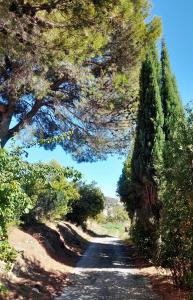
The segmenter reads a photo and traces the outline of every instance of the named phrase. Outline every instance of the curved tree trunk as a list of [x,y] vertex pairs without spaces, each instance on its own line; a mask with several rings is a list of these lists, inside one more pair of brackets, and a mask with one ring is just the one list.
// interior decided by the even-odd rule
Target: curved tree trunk
[[13,110],[11,109],[5,112],[1,112],[0,119],[0,145],[2,149],[11,137],[10,132],[9,134],[9,129],[13,115]]

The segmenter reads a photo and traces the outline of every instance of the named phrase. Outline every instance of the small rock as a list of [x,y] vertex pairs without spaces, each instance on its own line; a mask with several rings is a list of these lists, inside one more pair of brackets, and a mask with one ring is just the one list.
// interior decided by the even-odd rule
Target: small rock
[[40,294],[40,291],[36,288],[32,288],[32,292],[33,291],[37,293]]

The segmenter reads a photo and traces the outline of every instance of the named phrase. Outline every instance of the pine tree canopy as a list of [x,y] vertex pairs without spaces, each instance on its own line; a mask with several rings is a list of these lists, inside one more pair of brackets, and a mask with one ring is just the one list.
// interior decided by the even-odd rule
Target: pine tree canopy
[[[0,5],[0,136],[2,148],[9,139],[20,133],[37,141],[41,138],[50,138],[69,131],[73,132],[71,138],[60,143],[64,150],[71,152],[77,160],[90,160],[101,157],[107,153],[118,150],[128,143],[128,131],[135,108],[138,91],[138,81],[140,64],[147,46],[160,35],[160,20],[155,18],[149,23],[145,22],[150,9],[148,0],[105,0],[101,1],[87,0],[76,1],[60,0],[1,0]],[[53,142],[45,147],[52,149],[57,145]]]

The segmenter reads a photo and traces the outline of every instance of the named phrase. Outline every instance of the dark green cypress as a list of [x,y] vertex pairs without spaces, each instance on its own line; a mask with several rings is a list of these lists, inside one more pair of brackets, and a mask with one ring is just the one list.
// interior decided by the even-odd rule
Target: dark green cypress
[[[136,134],[131,165],[131,182],[135,197],[135,212],[133,220],[133,227],[131,234],[133,240],[146,256],[151,257],[157,251],[158,230],[160,215],[160,203],[158,199],[158,188],[160,175],[159,172],[160,166],[162,162],[162,156],[164,144],[164,135],[163,130],[164,118],[160,93],[160,66],[156,49],[153,47],[148,52],[142,66],[141,70],[140,83],[139,105],[136,129]],[[129,200],[131,201],[131,196]]]
[[176,128],[181,118],[183,118],[183,108],[178,90],[177,85],[177,83],[175,77],[172,73],[170,63],[168,52],[166,46],[164,39],[162,42],[161,61],[161,95],[164,114],[164,131],[166,140],[169,140],[175,133]]
[[160,94],[159,81],[160,81],[159,70],[159,63],[157,58],[156,49],[150,49],[148,52],[141,68],[140,87],[140,96],[138,116],[137,121],[136,136],[132,161],[132,173],[133,181],[140,184],[143,190],[145,197],[144,201],[151,205],[155,200],[155,188],[158,183],[158,168],[162,158],[162,152],[164,141],[163,127],[164,119]]

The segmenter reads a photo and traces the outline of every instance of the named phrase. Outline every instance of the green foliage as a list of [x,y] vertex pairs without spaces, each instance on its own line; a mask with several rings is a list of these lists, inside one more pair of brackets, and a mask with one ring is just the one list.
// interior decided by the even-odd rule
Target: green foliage
[[96,223],[92,220],[88,223],[89,228],[98,234],[101,235],[116,236],[123,240],[126,239],[128,239],[128,232],[125,231],[125,227],[128,227],[128,222],[114,222],[116,221],[108,222],[107,220],[100,222],[100,219],[96,218],[98,219],[94,219],[98,222]]
[[[151,256],[155,262],[170,269],[176,284],[185,286],[192,289],[193,287],[193,237],[193,174],[192,170],[193,154],[193,114],[190,108],[186,116],[183,109],[179,95],[175,78],[171,71],[167,50],[164,42],[162,43],[161,64],[161,75],[159,69],[159,65],[155,51],[151,59],[147,58],[142,68],[140,103],[137,123],[135,143],[132,158],[129,157],[125,163],[118,185],[118,191],[129,213],[133,218],[131,234],[132,238],[147,257]],[[143,187],[150,183],[154,185],[156,192],[153,196],[156,201],[154,207],[152,201],[147,201],[146,193]]]
[[104,206],[104,211],[98,214],[97,215],[94,219],[99,223],[105,223],[109,222],[114,223],[123,223],[127,221],[129,221],[128,214],[124,206],[120,204],[115,204],[110,206],[110,212],[106,214],[105,211],[106,211]]
[[161,263],[171,269],[176,283],[181,284],[189,285],[193,267],[193,201],[193,174],[192,170],[193,152],[193,132],[192,115],[188,122],[180,121],[174,138],[168,142],[164,152],[164,163],[162,167],[162,182],[160,190],[160,197],[163,203],[161,225],[160,224],[161,240],[162,238],[160,255],[159,259]]
[[153,45],[148,51],[141,68],[139,104],[134,145],[132,156],[129,156],[124,165],[122,173],[118,183],[118,192],[127,209],[130,216],[134,223],[132,229],[132,236],[140,249],[143,249],[145,255],[153,254],[152,246],[155,241],[155,234],[159,217],[160,202],[159,204],[157,193],[159,181],[159,167],[162,161],[162,155],[164,140],[163,126],[164,120],[160,91],[160,66],[156,49]]
[[[142,188],[151,184],[155,185],[158,181],[158,166],[162,159],[162,152],[164,140],[164,136],[162,128],[163,127],[164,119],[160,94],[159,83],[158,70],[159,63],[156,57],[156,49],[151,49],[148,53],[144,62],[142,66],[141,72],[140,87],[140,101],[139,106],[135,141],[131,164],[133,181],[142,185]],[[153,202],[155,199],[148,199]]]
[[11,153],[6,152],[6,151],[1,149],[0,152],[0,260],[3,260],[6,264],[6,268],[9,269],[16,256],[15,252],[9,245],[7,241],[7,225],[11,222],[18,221],[20,217],[24,214],[28,212],[31,207],[31,200],[25,192],[24,188],[25,182],[25,177],[28,173],[28,164],[23,161],[20,156],[20,151],[16,150]]
[[136,202],[136,192],[134,184],[132,183],[131,174],[131,158],[130,154],[124,163],[124,165],[122,171],[122,173],[119,179],[117,186],[117,193],[119,194],[121,202],[123,202],[128,213],[130,218],[133,219],[133,218],[136,208],[137,203]]
[[161,92],[162,102],[164,114],[164,131],[166,140],[167,140],[173,137],[177,128],[179,118],[183,116],[184,113],[182,105],[177,86],[177,83],[175,78],[171,71],[169,57],[164,39],[162,42],[161,63]]
[[84,184],[84,183],[80,185],[78,190],[80,195],[80,199],[72,204],[72,212],[67,215],[67,218],[73,222],[74,222],[80,225],[83,225],[89,217],[92,218],[96,217],[103,209],[104,207],[104,196],[99,188],[95,186],[95,183],[89,184]]
[[10,246],[7,240],[0,240],[0,261],[3,261],[5,263],[7,271],[8,270],[10,270],[12,264],[15,260],[16,258],[16,254],[17,254],[15,250]]
[[124,222],[128,220],[128,216],[127,212],[124,207],[125,206],[119,205],[121,204],[117,204],[112,207],[111,215],[107,216],[106,218],[107,222],[114,222],[118,223],[119,221],[119,223]]
[[22,160],[17,152],[9,153],[1,149],[0,152],[0,236],[1,238],[6,236],[6,224],[10,222],[15,220],[15,221],[19,219],[21,215],[26,213],[31,207],[31,201],[27,194],[26,194],[24,189],[25,181],[24,177],[28,174],[28,164],[22,161]]
[[22,220],[25,224],[29,224],[34,221],[45,219],[59,219],[64,217],[71,209],[72,203],[79,199],[79,192],[77,186],[77,182],[81,179],[81,174],[72,168],[66,168],[61,166],[55,161],[53,161],[49,164],[38,163],[34,164],[27,163],[22,159],[22,155],[26,153],[19,148],[8,152],[2,149],[0,151],[0,260],[4,260],[8,268],[15,258],[15,252],[9,245],[7,241],[7,226],[11,223],[18,223]]
[[3,284],[0,282],[0,296],[4,297],[7,296],[8,292],[8,288]]
[[98,213],[94,219],[97,223],[102,224],[103,224],[107,222],[106,217],[103,212],[100,212],[99,215]]
[[150,228],[145,226],[143,221],[139,219],[134,223],[133,223],[130,229],[130,234],[131,238],[142,254],[147,258],[152,258],[153,251],[155,250],[155,242],[156,238],[155,233],[155,228],[152,226],[150,231]]
[[[147,45],[159,36],[161,29],[161,23],[159,18],[155,18],[148,24],[146,20],[149,14],[149,1],[117,0],[94,1],[90,0],[72,1],[40,1],[1,0],[0,5],[0,80],[0,132],[1,146],[4,147],[8,140],[19,134],[23,137],[39,142],[45,139],[56,138],[51,142],[44,145],[46,149],[53,149],[58,144],[66,151],[71,152],[77,160],[92,160],[104,157],[107,153],[121,149],[123,143],[127,144],[128,136],[123,125],[132,123],[125,117],[132,115],[135,108],[137,99],[139,70]],[[73,132],[70,139],[57,139],[69,131]],[[13,119],[15,126],[11,127]],[[124,134],[125,138],[121,137],[120,133]]]
[[81,173],[71,168],[61,166],[57,161],[52,161],[48,164],[40,163],[31,164],[25,161],[21,156],[27,153],[19,148],[17,148],[9,152],[2,149],[0,151],[0,260],[4,261],[8,270],[16,257],[16,252],[9,245],[7,238],[7,226],[11,223],[20,223],[21,221],[28,226],[33,222],[41,221],[47,219],[57,220],[63,218],[72,211],[72,216],[74,213],[74,220],[78,223],[84,223],[88,217],[95,217],[103,208],[104,197],[99,188],[92,184],[88,185],[80,182],[82,176]]
[[72,168],[67,168],[63,167],[55,161],[53,161],[49,164],[38,163],[30,165],[30,177],[25,187],[26,192],[30,197],[34,207],[30,210],[29,214],[24,217],[26,223],[28,223],[46,218],[47,219],[49,218],[58,219],[65,216],[71,209],[72,202],[78,200],[79,196],[76,186],[76,182],[81,178],[81,174],[77,171]]
[[186,120],[180,97],[178,92],[176,80],[171,71],[167,49],[163,40],[161,57],[162,69],[161,92],[165,122],[164,120],[165,143],[163,157],[163,162],[160,167],[161,174],[160,197],[162,204],[162,216],[160,224],[160,234],[161,238],[159,250],[159,254],[157,258],[160,264],[164,266],[169,267],[172,272],[174,281],[178,284],[182,284],[187,287],[193,288],[192,282],[193,256],[193,225],[192,221],[193,215],[192,205],[193,193],[192,151],[193,147],[193,140],[192,111],[190,110]]

